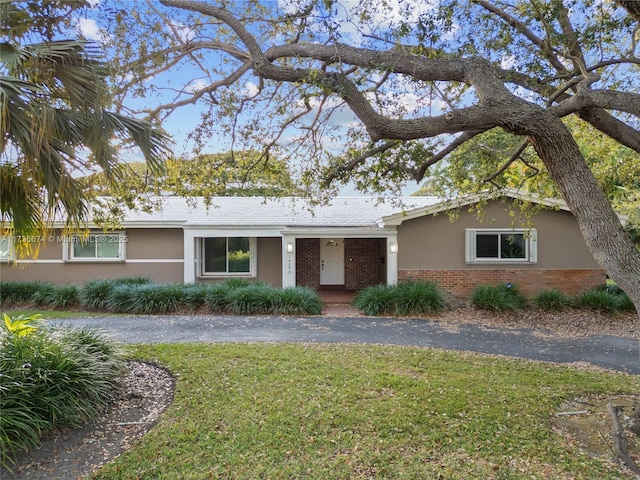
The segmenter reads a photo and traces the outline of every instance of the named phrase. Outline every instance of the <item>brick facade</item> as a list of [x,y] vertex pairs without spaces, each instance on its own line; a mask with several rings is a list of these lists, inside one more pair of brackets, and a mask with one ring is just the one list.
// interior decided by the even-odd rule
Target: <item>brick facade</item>
[[[344,239],[345,264],[345,290],[359,290],[369,286],[383,283],[383,271],[384,265],[382,261],[385,239],[348,239]],[[300,238],[296,240],[296,285],[305,286],[315,289],[320,288],[320,239]]]
[[311,238],[300,238],[296,240],[296,285],[301,286],[306,286],[314,289],[318,289],[320,285],[320,240]]
[[542,290],[547,290],[556,288],[568,294],[574,295],[598,285],[603,285],[607,277],[602,270],[590,269],[574,269],[568,270],[556,269],[529,269],[525,270],[511,269],[496,269],[488,270],[471,269],[467,270],[398,270],[398,280],[426,280],[435,281],[451,300],[462,302],[467,302],[474,288],[481,285],[495,285],[503,283],[511,283],[517,285],[525,296],[532,296]]
[[345,288],[348,290],[360,290],[366,287],[383,283],[382,270],[384,266],[383,261],[383,256],[385,241],[384,239],[350,239],[346,238],[344,243],[345,245]]

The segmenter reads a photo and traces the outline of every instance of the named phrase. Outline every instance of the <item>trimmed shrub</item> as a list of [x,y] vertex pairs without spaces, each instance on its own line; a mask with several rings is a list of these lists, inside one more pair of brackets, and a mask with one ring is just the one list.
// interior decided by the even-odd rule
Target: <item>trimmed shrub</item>
[[397,294],[395,309],[395,314],[404,316],[414,314],[426,314],[437,313],[445,310],[447,306],[444,295],[435,282],[407,282],[399,284],[396,288]]
[[366,288],[359,292],[354,299],[353,306],[367,315],[377,316],[384,315],[409,315],[430,314],[440,312],[447,308],[444,294],[434,282],[403,282],[397,286],[379,285]]
[[592,289],[594,290],[585,291],[576,298],[576,306],[579,308],[583,308],[601,312],[604,313],[614,313],[617,309],[618,300],[616,296],[602,289]]
[[274,288],[270,286],[262,284],[251,284],[251,285],[239,288],[231,289],[227,295],[229,312],[236,314],[268,314],[273,312],[273,303],[275,295]]
[[32,303],[37,306],[42,306],[54,308],[65,308],[77,306],[79,302],[79,294],[77,286],[72,284],[66,285],[57,285],[45,284],[41,289],[34,293],[32,297]]
[[50,300],[54,295],[54,291],[56,287],[52,284],[47,283],[41,285],[40,289],[35,292],[31,298],[31,304],[38,306],[49,306]]
[[542,310],[549,311],[561,311],[571,306],[573,302],[572,298],[557,289],[553,289],[551,290],[544,290],[539,292],[534,296],[533,301],[536,307]]
[[365,315],[376,316],[393,314],[395,310],[395,305],[396,297],[395,290],[392,286],[384,285],[376,285],[365,288],[357,293],[352,303],[355,308],[363,312]]
[[88,281],[79,289],[79,300],[81,305],[90,309],[102,310],[106,309],[109,297],[114,288],[121,285],[146,285],[152,283],[150,278],[141,276],[125,277],[111,279],[97,279]]
[[504,311],[514,311],[522,309],[526,306],[526,299],[521,293],[516,285],[510,284],[492,286],[487,285],[476,287],[472,293],[471,303],[478,308],[485,310],[497,312]]
[[272,313],[288,315],[303,314],[320,315],[322,308],[322,301],[317,293],[313,289],[306,287],[290,287],[282,289],[273,289]]
[[8,282],[0,282],[0,300],[3,303],[19,303],[30,302],[34,294],[48,284],[37,281],[20,282],[14,281]]
[[625,292],[616,285],[604,285],[584,292],[576,298],[576,306],[579,308],[584,308],[608,314],[613,314],[623,312],[635,312],[635,307]]
[[174,312],[185,304],[184,297],[185,299],[184,286],[181,284],[123,284],[115,287],[109,296],[107,302],[107,306],[109,310],[120,313],[147,314],[157,314]]
[[233,284],[227,281],[220,282],[207,285],[204,302],[204,306],[210,311],[214,313],[224,313],[229,311],[229,293],[234,289]]
[[183,302],[184,300],[185,305],[195,309],[202,307],[205,303],[208,291],[207,284],[193,283],[183,285],[184,295]]
[[109,296],[116,285],[116,284],[113,280],[105,279],[95,279],[87,282],[82,286],[79,292],[79,299],[82,306],[89,309],[102,310],[106,308]]
[[89,329],[73,330],[58,327],[50,329],[39,328],[24,335],[14,334],[5,329],[0,337],[0,412],[0,463],[8,467],[16,451],[37,447],[41,435],[59,428],[75,428],[83,425],[88,419],[97,415],[116,396],[118,379],[125,365],[123,351],[111,340]]

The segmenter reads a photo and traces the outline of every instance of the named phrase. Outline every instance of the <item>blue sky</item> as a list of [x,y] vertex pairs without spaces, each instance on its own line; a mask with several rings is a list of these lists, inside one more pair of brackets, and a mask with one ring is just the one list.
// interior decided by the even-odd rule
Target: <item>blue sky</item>
[[[163,127],[171,134],[175,141],[174,152],[176,156],[190,156],[193,146],[188,140],[188,136],[198,124],[200,120],[201,108],[198,104],[181,107],[163,121]],[[373,11],[367,12],[374,18],[378,25],[387,25],[402,19],[407,20],[407,15],[418,15],[421,11],[431,8],[428,1],[420,0],[402,0],[394,3],[397,5],[391,14]],[[170,72],[158,76],[154,81],[159,85],[167,81],[180,83],[180,79],[185,78],[189,79],[194,78],[194,70],[173,68]],[[87,39],[99,40],[101,33],[95,20],[91,18],[77,18],[77,25]],[[229,150],[231,144],[227,138],[219,137],[211,137],[204,151],[209,152],[220,152]],[[130,98],[125,103],[130,109],[142,109],[156,104],[159,100],[149,97],[147,98]],[[336,125],[349,126],[355,122],[354,116],[347,108],[343,108],[332,120]],[[348,26],[340,31],[344,39],[357,45],[363,32],[356,30]],[[287,11],[292,5],[299,6],[301,0],[273,0],[273,7]],[[404,103],[408,105],[415,100],[409,95],[399,96],[393,99],[396,104]],[[248,77],[243,86],[248,92],[256,88],[255,79]],[[345,11],[357,5],[359,0],[341,0]],[[124,159],[131,161],[142,159],[136,151],[123,155]],[[205,86],[205,79],[192,81],[189,87],[196,88]],[[419,187],[412,182],[402,193],[411,193]],[[117,4],[119,8],[126,3],[135,9],[136,1],[121,1]],[[442,104],[434,103],[433,108],[433,113],[441,112]],[[354,188],[346,187],[342,193],[354,193]],[[341,10],[337,8],[337,20],[341,19]],[[174,25],[181,29],[178,19]],[[94,4],[98,4],[101,0],[94,0]],[[401,5],[408,10],[401,11]],[[184,35],[189,35],[186,29]]]

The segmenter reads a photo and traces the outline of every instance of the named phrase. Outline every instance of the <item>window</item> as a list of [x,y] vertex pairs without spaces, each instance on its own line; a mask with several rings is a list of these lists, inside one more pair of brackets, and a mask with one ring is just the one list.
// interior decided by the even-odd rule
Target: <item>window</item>
[[488,263],[493,262],[516,263],[537,263],[537,235],[534,229],[505,230],[493,229],[468,229],[465,231],[466,237],[466,255],[465,262],[470,263]]
[[246,237],[214,237],[210,238],[203,238],[202,251],[202,275],[252,276],[255,270],[252,252],[254,251],[254,239]]
[[0,262],[11,261],[9,260],[14,260],[15,254],[13,247],[13,243],[10,237],[6,236],[2,236],[4,237],[0,237]]
[[115,232],[106,234],[91,234],[87,236],[73,236],[68,239],[68,255],[66,260],[75,261],[124,261],[125,257],[125,247],[127,237],[121,232]]

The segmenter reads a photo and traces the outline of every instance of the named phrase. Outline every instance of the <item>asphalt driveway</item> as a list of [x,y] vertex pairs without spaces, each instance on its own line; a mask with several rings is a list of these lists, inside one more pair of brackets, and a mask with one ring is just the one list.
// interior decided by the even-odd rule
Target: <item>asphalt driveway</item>
[[560,363],[585,362],[606,368],[640,375],[639,340],[600,335],[577,338],[561,338],[550,331],[523,329],[501,329],[469,324],[450,324],[422,319],[402,319],[359,317],[314,316],[306,317],[246,316],[212,316],[123,316],[78,318],[52,322],[78,326],[84,325],[99,329],[126,343],[233,342],[306,342],[329,343],[366,343],[439,348],[501,355]]

